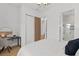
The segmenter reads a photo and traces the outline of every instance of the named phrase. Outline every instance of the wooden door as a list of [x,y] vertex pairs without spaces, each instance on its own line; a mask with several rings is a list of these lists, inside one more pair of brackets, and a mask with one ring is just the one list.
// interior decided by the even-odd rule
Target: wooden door
[[35,17],[35,41],[41,40],[41,18],[37,17]]

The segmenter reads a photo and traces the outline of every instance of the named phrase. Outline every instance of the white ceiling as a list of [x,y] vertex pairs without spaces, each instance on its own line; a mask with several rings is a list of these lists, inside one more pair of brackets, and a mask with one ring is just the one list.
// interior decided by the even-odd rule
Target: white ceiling
[[41,4],[35,3],[8,3],[8,5],[15,6],[22,6],[20,5],[25,4],[26,6],[27,7],[31,7],[29,8],[33,9],[37,11],[41,11],[47,7],[51,5],[51,3],[43,4],[42,2]]
[[52,3],[43,4],[43,3],[40,4],[36,3],[5,3],[7,4],[14,7],[19,7],[24,4],[26,8],[27,8],[27,7],[32,9],[33,10],[40,12],[44,12],[46,10],[50,8],[46,8],[52,5]]

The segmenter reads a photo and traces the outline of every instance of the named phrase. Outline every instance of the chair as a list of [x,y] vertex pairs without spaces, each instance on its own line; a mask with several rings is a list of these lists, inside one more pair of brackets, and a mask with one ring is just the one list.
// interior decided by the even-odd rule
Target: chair
[[2,50],[1,48],[0,53],[5,50],[5,47],[10,53],[10,49],[13,49],[8,45],[10,45],[7,39],[10,38],[6,36],[8,35],[12,35],[12,30],[6,27],[2,27],[1,29],[0,27],[0,47],[2,47]]

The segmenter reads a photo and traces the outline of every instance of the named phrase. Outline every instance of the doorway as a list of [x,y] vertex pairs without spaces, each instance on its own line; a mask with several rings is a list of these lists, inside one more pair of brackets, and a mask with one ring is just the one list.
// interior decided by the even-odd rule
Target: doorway
[[37,17],[35,17],[35,41],[41,40],[41,18]]
[[63,13],[63,40],[67,41],[70,40],[74,39],[74,10],[70,10]]

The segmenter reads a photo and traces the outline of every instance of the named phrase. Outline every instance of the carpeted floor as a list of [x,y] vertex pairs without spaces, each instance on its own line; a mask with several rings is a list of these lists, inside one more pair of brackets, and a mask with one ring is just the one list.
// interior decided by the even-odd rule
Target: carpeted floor
[[10,54],[6,48],[1,54],[0,52],[0,56],[16,56],[20,48],[19,46],[15,46],[11,48],[13,49],[10,50]]

